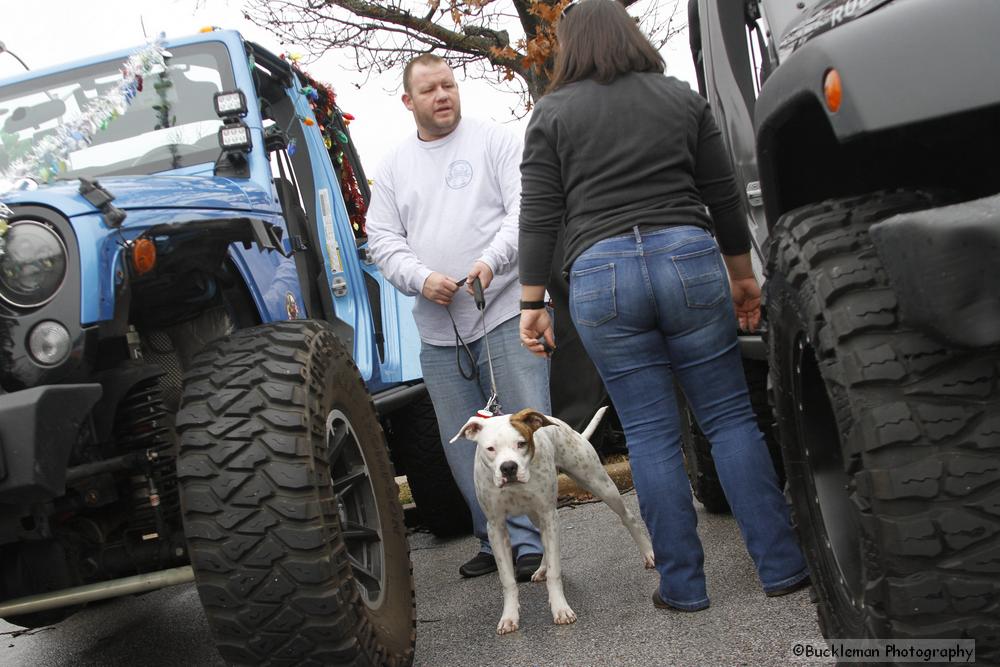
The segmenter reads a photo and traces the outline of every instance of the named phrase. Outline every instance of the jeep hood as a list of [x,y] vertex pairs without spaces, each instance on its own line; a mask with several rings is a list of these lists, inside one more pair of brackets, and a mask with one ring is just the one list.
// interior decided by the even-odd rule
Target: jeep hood
[[[268,207],[272,202],[272,195],[250,180],[236,181],[228,178],[199,176],[150,175],[129,177],[108,177],[99,179],[100,185],[115,197],[113,205],[126,211],[149,209],[208,209],[246,211]],[[21,190],[0,194],[0,200],[7,204],[37,204],[55,208],[68,217],[94,213],[95,208],[79,194],[79,180],[70,180],[42,186],[34,190]]]
[[782,35],[777,46],[780,61],[782,60],[809,40],[827,31],[866,15],[893,0],[823,0],[816,3],[809,13],[790,26],[787,32],[777,34]]

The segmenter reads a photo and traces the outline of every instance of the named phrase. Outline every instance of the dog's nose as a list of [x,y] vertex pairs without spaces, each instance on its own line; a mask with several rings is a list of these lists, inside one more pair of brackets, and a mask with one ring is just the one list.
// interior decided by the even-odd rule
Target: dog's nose
[[500,471],[505,478],[510,479],[515,479],[517,472],[517,466],[516,462],[510,461],[505,461],[500,466]]

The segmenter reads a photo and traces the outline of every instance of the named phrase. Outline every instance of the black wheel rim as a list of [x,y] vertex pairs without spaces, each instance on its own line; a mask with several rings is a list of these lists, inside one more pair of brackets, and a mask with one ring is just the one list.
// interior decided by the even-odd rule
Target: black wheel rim
[[833,562],[834,575],[854,606],[862,604],[863,585],[858,511],[852,500],[855,490],[853,479],[846,471],[842,454],[838,426],[813,349],[808,343],[800,339],[794,357],[794,382],[795,412],[799,439],[813,493],[813,516],[819,518],[823,531],[819,548],[825,550]]
[[385,564],[380,515],[366,460],[356,432],[345,414],[338,410],[332,410],[328,417],[326,433],[328,450],[330,458],[330,472],[344,539],[353,573],[363,601],[371,608],[378,608],[382,603],[385,585]]

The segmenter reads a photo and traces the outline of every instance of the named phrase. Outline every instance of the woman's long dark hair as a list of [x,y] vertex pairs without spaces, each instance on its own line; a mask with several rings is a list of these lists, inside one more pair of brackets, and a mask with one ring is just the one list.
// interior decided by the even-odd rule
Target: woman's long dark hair
[[556,28],[559,45],[552,78],[547,93],[573,82],[589,79],[606,84],[621,75],[633,72],[664,72],[666,63],[621,4],[615,0],[582,0],[571,5],[571,11],[565,11]]

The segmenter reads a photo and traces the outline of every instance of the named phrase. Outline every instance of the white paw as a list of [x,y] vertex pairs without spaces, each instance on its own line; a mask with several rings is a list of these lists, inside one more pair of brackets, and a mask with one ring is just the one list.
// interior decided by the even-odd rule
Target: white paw
[[518,628],[518,622],[517,618],[512,618],[502,617],[497,627],[497,634],[500,635],[507,634],[516,631]]
[[655,559],[652,551],[644,553],[643,557],[645,569],[655,569]]
[[534,573],[531,578],[531,582],[542,582],[546,580],[547,567],[541,565]]
[[552,610],[553,618],[555,624],[565,625],[574,623],[577,619],[576,613],[569,607],[567,606],[562,608]]

